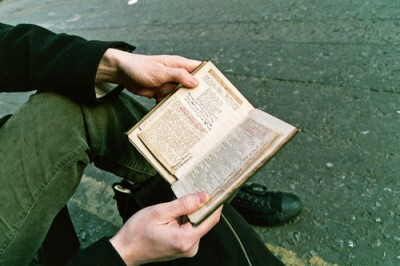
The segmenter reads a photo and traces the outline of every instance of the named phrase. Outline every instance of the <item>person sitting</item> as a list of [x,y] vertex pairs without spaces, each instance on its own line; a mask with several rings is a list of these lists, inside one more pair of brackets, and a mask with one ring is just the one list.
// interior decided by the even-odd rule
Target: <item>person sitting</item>
[[[132,53],[134,47],[124,42],[114,41],[89,41],[77,36],[57,34],[35,25],[22,24],[15,26],[0,24],[0,92],[36,91],[18,111],[1,119],[0,138],[0,182],[3,188],[0,194],[0,265],[24,265],[43,260],[35,257],[49,243],[45,236],[50,236],[63,219],[57,219],[69,214],[64,207],[78,186],[85,167],[92,162],[97,166],[145,188],[148,181],[155,179],[156,173],[149,163],[131,146],[124,132],[141,119],[147,112],[146,108],[123,92],[114,90],[103,96],[96,95],[96,83],[110,83],[119,84],[135,94],[161,100],[179,83],[190,88],[196,87],[197,81],[190,73],[200,62],[178,56],[149,56]],[[77,249],[60,263],[70,265],[138,265],[146,263],[158,263],[165,265],[262,265],[267,261],[272,265],[281,265],[280,261],[269,251],[255,232],[230,204],[226,204],[196,228],[182,218],[203,206],[209,199],[208,193],[197,193],[149,206],[139,206],[112,238],[104,237],[87,248],[81,250]],[[264,188],[250,185],[243,188],[231,204],[251,222],[267,225],[290,220],[294,215],[283,215],[294,211],[298,215],[302,205],[297,196],[290,194],[266,192]],[[262,212],[268,219],[248,218],[256,211]],[[61,230],[67,230],[71,224],[61,223]],[[249,204],[255,208],[251,211],[244,210]],[[257,204],[256,196],[264,203]]]

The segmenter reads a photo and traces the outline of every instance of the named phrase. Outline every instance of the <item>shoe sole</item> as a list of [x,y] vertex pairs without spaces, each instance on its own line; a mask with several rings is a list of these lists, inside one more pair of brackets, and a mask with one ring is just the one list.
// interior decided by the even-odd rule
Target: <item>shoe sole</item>
[[280,225],[284,223],[286,223],[295,218],[300,214],[303,208],[302,203],[299,207],[291,212],[287,213],[284,215],[275,215],[274,214],[275,218],[272,218],[265,214],[255,215],[254,214],[254,213],[250,215],[242,215],[243,218],[249,223],[253,225],[262,226],[273,226]]

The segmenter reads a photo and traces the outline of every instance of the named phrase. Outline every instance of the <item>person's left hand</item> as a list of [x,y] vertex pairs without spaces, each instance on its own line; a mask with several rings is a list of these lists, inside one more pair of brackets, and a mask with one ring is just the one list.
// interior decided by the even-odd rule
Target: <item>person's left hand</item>
[[201,62],[200,61],[188,59],[180,56],[161,55],[155,56],[149,56],[129,53],[115,49],[108,49],[101,60],[96,77],[96,82],[107,82],[116,83],[122,85],[133,93],[150,98],[155,98],[158,102],[161,100],[179,84],[189,88],[195,87],[199,82],[190,74]]
[[209,230],[217,224],[220,218],[222,208],[220,208],[211,215],[199,225],[194,228],[191,223],[182,221],[183,217],[201,208],[209,199],[209,195],[205,193],[195,193],[183,197],[170,202],[160,204],[148,207],[139,211],[129,219],[115,236],[109,240],[113,246],[127,265],[135,266],[145,263],[170,260],[185,257],[192,257],[198,252],[200,238],[206,234]]

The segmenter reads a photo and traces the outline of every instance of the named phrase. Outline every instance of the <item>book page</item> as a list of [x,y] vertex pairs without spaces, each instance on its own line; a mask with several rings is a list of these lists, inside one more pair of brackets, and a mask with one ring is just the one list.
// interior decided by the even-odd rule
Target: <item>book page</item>
[[173,184],[172,188],[177,197],[179,197],[196,192],[208,192],[211,197],[210,201],[199,211],[189,216],[192,221],[197,221],[211,210],[215,208],[225,199],[241,184],[245,181],[243,177],[247,177],[252,173],[283,144],[282,142],[295,131],[295,128],[259,110],[254,110],[248,118],[247,118],[228,136],[201,162],[185,177]]
[[221,141],[236,125],[240,121],[254,108],[240,93],[215,67],[213,63],[209,62],[194,75],[199,81],[199,85],[193,89],[181,88],[165,102],[143,123],[139,127],[138,137],[154,156],[168,171],[179,179],[184,176],[199,162],[204,158],[211,148]]

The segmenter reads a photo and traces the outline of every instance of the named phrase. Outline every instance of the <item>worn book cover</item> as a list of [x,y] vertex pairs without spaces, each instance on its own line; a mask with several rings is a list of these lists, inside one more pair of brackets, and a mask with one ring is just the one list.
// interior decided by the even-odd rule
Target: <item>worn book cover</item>
[[226,200],[260,167],[280,149],[297,131],[295,127],[265,112],[253,107],[250,103],[228,79],[220,72],[212,62],[205,61],[192,73],[199,81],[199,85],[195,88],[190,89],[180,86],[160,103],[153,108],[145,117],[128,132],[128,136],[131,142],[141,153],[171,185],[174,192],[178,198],[191,193],[203,191],[209,193],[211,197],[208,203],[195,213],[188,215],[190,221],[195,225],[200,223]]

